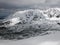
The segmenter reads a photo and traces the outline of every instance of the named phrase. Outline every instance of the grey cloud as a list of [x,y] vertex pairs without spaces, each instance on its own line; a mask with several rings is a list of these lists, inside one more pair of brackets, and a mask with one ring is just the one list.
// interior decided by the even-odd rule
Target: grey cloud
[[43,3],[46,1],[44,0],[0,0],[0,2],[7,3],[15,5],[21,6],[24,5],[22,6],[27,5],[36,4]]
[[60,0],[46,0],[46,3],[51,4],[58,4],[60,1]]
[[0,0],[0,2],[7,3],[13,5],[23,6],[26,5],[38,4],[42,3],[40,4],[47,4],[45,3],[52,4],[58,4],[59,1],[60,3],[60,0]]
[[[21,8],[24,7],[25,9],[26,7],[30,7],[30,6],[33,7],[34,5],[36,5],[35,7],[39,8],[38,7],[46,7],[46,6],[48,7],[48,6],[52,6],[53,7],[53,6],[60,6],[59,4],[60,4],[60,0],[0,0],[0,8],[4,7],[3,8],[10,8],[11,9],[11,8],[20,8],[21,7]],[[32,6],[31,5],[32,5]]]

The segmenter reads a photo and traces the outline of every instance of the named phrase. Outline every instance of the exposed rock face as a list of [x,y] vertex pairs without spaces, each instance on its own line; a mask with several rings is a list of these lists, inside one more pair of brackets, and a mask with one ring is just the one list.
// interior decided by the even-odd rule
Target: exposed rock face
[[10,16],[5,19],[3,19],[5,20],[0,23],[0,37],[3,39],[23,39],[35,36],[39,35],[43,35],[48,34],[49,31],[53,31],[53,30],[57,31],[55,30],[60,31],[60,9],[58,8],[52,8],[45,10],[41,10],[37,9],[33,10],[34,9],[29,10],[19,11]]

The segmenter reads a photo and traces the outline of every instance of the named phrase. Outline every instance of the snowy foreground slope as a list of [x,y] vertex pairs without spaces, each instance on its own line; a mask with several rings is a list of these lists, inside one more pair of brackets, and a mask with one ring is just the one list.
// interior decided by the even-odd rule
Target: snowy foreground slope
[[22,39],[29,38],[34,36],[41,35],[49,34],[50,31],[60,31],[60,8],[49,8],[51,9],[44,10],[34,9],[36,10],[31,9],[29,10],[19,11],[15,13],[14,14],[9,16],[5,19],[2,21],[0,21],[0,38],[3,39]]

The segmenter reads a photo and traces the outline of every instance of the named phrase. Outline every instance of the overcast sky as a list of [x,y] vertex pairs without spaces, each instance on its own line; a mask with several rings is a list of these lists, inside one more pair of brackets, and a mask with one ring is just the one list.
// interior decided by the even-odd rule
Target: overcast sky
[[[34,5],[32,4],[38,5],[38,4],[42,5],[40,4],[47,5],[59,5],[60,1],[60,0],[0,0],[0,6],[1,8],[5,6],[5,4],[9,6],[13,6],[11,5],[19,7],[23,6]],[[6,7],[7,7],[7,6],[6,5]]]

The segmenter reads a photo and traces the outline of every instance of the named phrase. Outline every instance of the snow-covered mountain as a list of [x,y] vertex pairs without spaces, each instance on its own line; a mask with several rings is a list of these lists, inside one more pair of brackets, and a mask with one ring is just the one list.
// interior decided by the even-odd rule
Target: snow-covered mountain
[[[14,38],[18,38],[19,37],[19,38],[22,38],[22,39],[26,37],[30,37],[35,35],[42,34],[43,35],[43,34],[48,34],[48,32],[46,32],[50,30],[51,31],[51,30],[60,30],[60,8],[50,8],[46,10],[39,10],[39,9],[29,9],[30,10],[18,11],[12,15],[8,16],[6,19],[3,20],[2,23],[0,23],[1,26],[0,26],[0,28],[2,30],[2,28],[4,28],[3,30],[5,30],[6,29],[6,32],[2,31],[0,31],[5,33],[0,33],[4,35],[7,34],[11,35],[11,34],[15,36]],[[6,36],[4,38],[7,37],[7,38],[13,38],[13,37],[8,37],[8,36]],[[14,34],[16,34],[16,36]],[[17,35],[18,37],[16,37]],[[18,35],[19,35],[19,36]]]
[[10,21],[12,23],[8,26],[12,26],[20,22],[24,21],[28,23],[32,21],[40,21],[42,19],[55,20],[60,20],[60,9],[58,8],[50,8],[46,10],[41,10],[37,9],[33,10],[33,9],[21,11],[18,11],[12,15],[11,15],[8,17],[7,18],[5,21],[6,22]]

